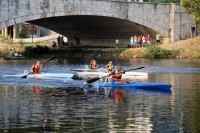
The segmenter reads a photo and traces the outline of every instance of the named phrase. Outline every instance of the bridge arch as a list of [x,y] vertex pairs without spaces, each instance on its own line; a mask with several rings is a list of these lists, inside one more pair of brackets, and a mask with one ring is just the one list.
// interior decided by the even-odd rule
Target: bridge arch
[[[33,23],[46,27],[55,31],[60,31],[54,26],[59,26],[54,23],[50,27],[50,22],[60,18],[67,19],[72,18],[74,19],[83,17],[87,20],[93,18],[101,20],[102,24],[104,19],[108,20],[113,21],[111,26],[115,26],[117,23],[124,24],[125,28],[121,27],[120,33],[118,36],[123,33],[130,34],[130,30],[123,31],[123,29],[127,29],[136,26],[141,32],[146,30],[154,34],[157,32],[161,33],[162,35],[171,39],[171,41],[182,39],[191,34],[190,31],[191,25],[194,25],[194,21],[193,21],[191,16],[185,14],[179,5],[147,3],[128,2],[97,0],[59,0],[53,1],[55,0],[22,0],[18,1],[4,0],[0,4],[1,11],[0,14],[0,29],[16,24],[27,21]],[[65,23],[69,25],[74,25],[66,21]],[[69,33],[73,34],[74,29],[70,28],[73,29]],[[90,25],[93,23],[85,23]],[[101,29],[104,25],[101,27],[96,27]],[[47,22],[49,26],[45,25]],[[113,36],[117,36],[115,33]],[[109,29],[106,27],[107,31]]]

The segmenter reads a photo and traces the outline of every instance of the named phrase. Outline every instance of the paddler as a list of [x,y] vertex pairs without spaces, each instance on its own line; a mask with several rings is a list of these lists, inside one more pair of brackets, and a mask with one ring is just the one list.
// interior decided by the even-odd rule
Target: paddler
[[98,67],[96,61],[97,60],[92,60],[90,63],[90,68],[93,69],[97,69]]
[[114,67],[111,60],[110,62],[109,60],[109,62],[106,67],[106,72],[109,73],[113,71]]
[[[107,73],[111,73],[114,69],[114,67],[111,60],[110,62],[109,60],[109,62],[106,67],[106,71]],[[110,76],[107,78],[107,82],[112,82],[112,76]]]
[[119,64],[117,67],[116,65],[116,68],[108,75],[112,75],[112,80],[114,83],[121,84],[127,84],[128,82],[129,81],[125,80],[120,79],[122,78],[122,74],[125,74],[125,72]]
[[42,67],[42,63],[41,65],[39,60],[38,60],[31,66],[30,71],[34,74],[40,74],[41,73],[40,70]]

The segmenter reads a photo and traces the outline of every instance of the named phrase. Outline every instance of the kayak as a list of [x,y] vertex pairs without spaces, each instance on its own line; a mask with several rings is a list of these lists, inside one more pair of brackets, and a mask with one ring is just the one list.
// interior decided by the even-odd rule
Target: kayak
[[87,69],[72,69],[72,71],[81,72],[101,72],[105,70],[101,69],[89,69],[85,68]]
[[[28,78],[32,78],[47,79],[71,79],[72,78],[74,74],[68,73],[44,73],[40,74],[31,74],[26,77]],[[20,74],[16,75],[4,75],[1,77],[6,78],[22,78],[20,77],[24,76],[24,74]]]
[[119,84],[105,83],[101,83],[85,84],[83,87],[85,93],[94,93],[95,90],[98,93],[102,93],[109,94],[109,91],[115,92],[116,91],[125,91],[123,90],[130,92],[141,94],[163,94],[167,95],[171,94],[171,90],[170,88],[172,87],[171,84],[161,83],[143,82],[132,82],[128,84]]
[[[102,77],[108,75],[108,73],[104,72],[78,72],[74,75],[73,79],[84,79],[84,80],[93,78],[98,77]],[[145,80],[143,79],[148,79],[148,73],[144,72],[129,72],[131,71],[127,72],[124,74],[122,74],[122,79],[130,79],[128,80],[136,79],[140,79]]]
[[144,82],[132,82],[127,84],[122,84],[106,83],[99,83],[95,86],[102,87],[128,87],[140,89],[161,89],[165,90],[163,89],[169,90],[172,86],[171,84],[161,83]]
[[[82,75],[92,75],[105,76],[109,74],[105,72],[78,72],[75,74]],[[121,75],[123,76],[148,76],[148,73],[144,72],[129,72],[131,71],[127,72],[124,74]]]

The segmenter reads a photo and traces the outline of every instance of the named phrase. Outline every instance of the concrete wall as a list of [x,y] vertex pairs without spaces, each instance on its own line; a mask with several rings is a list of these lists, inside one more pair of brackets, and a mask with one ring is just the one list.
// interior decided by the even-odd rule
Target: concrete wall
[[180,5],[168,4],[143,3],[137,2],[122,2],[118,1],[88,0],[64,0],[66,1],[60,0],[0,0],[0,29],[16,24],[26,21],[51,17],[65,16],[74,15],[90,15],[110,17],[118,18],[136,23],[152,29],[156,31],[156,32],[160,32],[163,36],[168,37],[173,41],[184,39],[191,35],[191,26],[195,26],[192,16],[188,15],[181,9]]

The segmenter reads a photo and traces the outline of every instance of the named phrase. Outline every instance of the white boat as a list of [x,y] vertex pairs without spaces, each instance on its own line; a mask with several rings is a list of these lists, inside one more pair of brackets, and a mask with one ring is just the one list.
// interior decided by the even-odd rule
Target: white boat
[[72,71],[79,72],[101,72],[106,70],[101,69],[103,68],[96,69],[92,69],[84,68],[86,69],[81,69],[75,68],[77,69],[72,69]]
[[[92,78],[99,77],[107,76],[109,74],[105,72],[77,72],[73,77],[73,79],[84,79],[84,80]],[[144,72],[134,72],[128,71],[130,72],[126,72],[125,74],[122,74],[122,79],[134,80],[135,79],[141,79],[143,80],[148,79],[148,73]]]
[[[108,73],[102,72],[79,72],[75,73],[49,73],[35,74],[31,74],[26,77],[30,79],[32,78],[39,79],[50,79],[67,80],[73,80],[71,79],[78,80],[86,80],[92,78],[98,77],[102,77],[108,75]],[[131,72],[129,71],[122,75],[122,79],[127,79],[131,80],[136,79],[140,79],[144,80],[148,78],[148,73],[142,72]],[[20,78],[24,76],[25,75],[27,74],[18,74],[16,75],[3,75],[2,78]]]
[[[44,73],[40,74],[31,74],[27,76],[27,78],[31,78],[42,79],[59,79],[63,80],[65,79],[67,80],[72,79],[72,78],[74,74],[70,73]],[[24,76],[24,74],[20,74],[16,75],[4,75],[1,77],[6,78],[22,78],[20,77]]]

